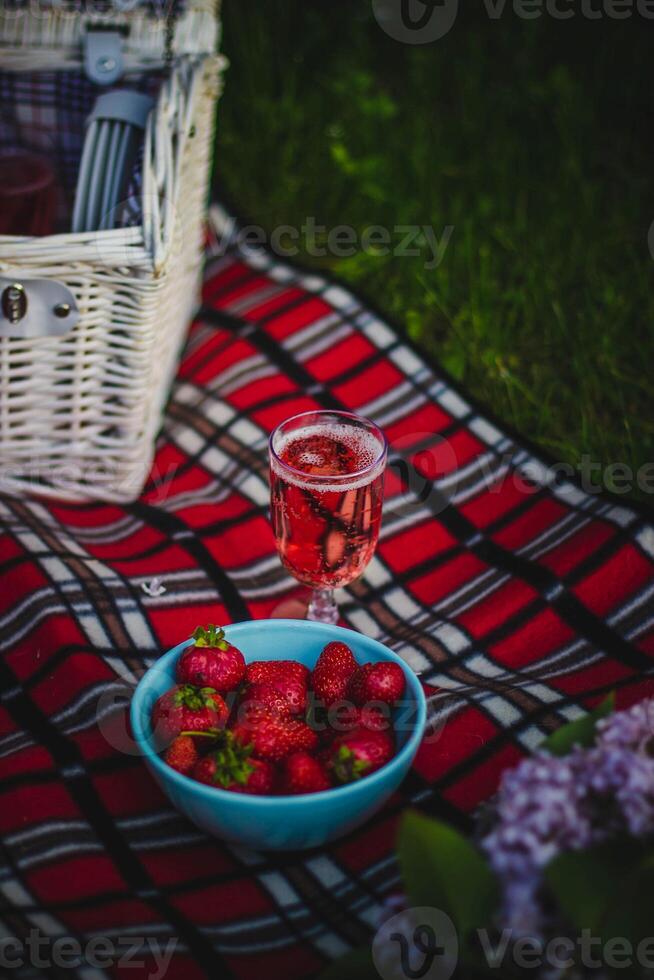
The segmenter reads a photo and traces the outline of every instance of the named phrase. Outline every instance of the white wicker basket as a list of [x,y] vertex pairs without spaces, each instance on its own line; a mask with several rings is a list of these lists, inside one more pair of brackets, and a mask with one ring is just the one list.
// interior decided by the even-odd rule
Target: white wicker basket
[[[218,22],[216,3],[195,0],[175,23],[172,64],[160,90],[144,136],[140,226],[107,231],[28,238],[0,236],[0,277],[15,281],[50,280],[71,291],[80,314],[77,324],[61,336],[0,336],[0,491],[16,494],[35,493],[58,498],[127,501],[139,495],[151,466],[155,439],[185,333],[198,302],[215,105],[220,92],[224,59],[216,55]],[[0,67],[10,72],[82,69],[81,40],[90,16],[72,16],[56,8],[35,17],[28,11],[0,11]],[[124,62],[130,71],[164,68],[166,23],[141,11],[113,15],[112,21],[129,23]]]

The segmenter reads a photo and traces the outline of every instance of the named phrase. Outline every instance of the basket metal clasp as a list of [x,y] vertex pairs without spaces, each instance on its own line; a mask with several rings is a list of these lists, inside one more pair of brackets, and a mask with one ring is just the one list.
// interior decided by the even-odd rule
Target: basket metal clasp
[[1,298],[1,304],[4,317],[12,324],[16,324],[26,315],[28,306],[27,296],[24,287],[19,283],[16,282],[9,285],[3,290]]
[[80,312],[74,296],[67,286],[54,280],[40,279],[26,279],[21,282],[0,275],[0,338],[31,339],[42,337],[54,337],[66,334],[77,324],[80,318]]

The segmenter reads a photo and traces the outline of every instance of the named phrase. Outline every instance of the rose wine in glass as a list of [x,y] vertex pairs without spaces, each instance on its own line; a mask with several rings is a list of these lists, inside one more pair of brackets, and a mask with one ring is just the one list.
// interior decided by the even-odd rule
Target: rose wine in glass
[[348,584],[361,575],[375,552],[381,521],[384,473],[387,455],[386,439],[380,429],[368,420],[346,412],[314,411],[293,417],[276,428],[270,438],[271,499],[272,524],[281,561],[295,578],[314,589],[306,618],[336,624],[338,615],[332,591]]

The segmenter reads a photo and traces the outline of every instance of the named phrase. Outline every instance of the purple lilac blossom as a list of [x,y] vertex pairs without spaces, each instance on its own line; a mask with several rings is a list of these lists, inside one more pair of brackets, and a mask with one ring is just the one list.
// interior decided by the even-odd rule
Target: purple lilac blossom
[[511,928],[516,936],[538,936],[542,934],[543,916],[538,896],[541,886],[541,869],[561,851],[586,847],[595,841],[593,824],[584,807],[586,791],[581,775],[583,768],[582,751],[577,749],[566,758],[553,757],[541,752],[524,760],[516,768],[505,772],[496,799],[496,825],[482,840],[481,845],[503,887],[502,925]]
[[654,833],[654,701],[646,701],[626,711],[615,714],[598,725],[597,745],[590,749],[575,748],[567,757],[553,757],[540,751],[504,774],[495,801],[495,821],[490,831],[482,837],[480,843],[500,881],[503,897],[499,925],[513,929],[514,939],[522,936],[543,937],[547,931],[548,915],[543,905],[542,870],[558,853],[588,847],[623,831],[639,837]]
[[642,837],[654,832],[654,758],[620,747],[613,747],[609,744],[589,750],[586,754],[586,769],[584,780],[588,790],[590,808],[593,812],[598,834],[602,829],[604,837],[625,831],[636,837]]
[[607,748],[622,748],[636,751],[643,755],[654,756],[654,698],[640,702],[626,710],[615,713],[599,722],[597,726],[597,746]]

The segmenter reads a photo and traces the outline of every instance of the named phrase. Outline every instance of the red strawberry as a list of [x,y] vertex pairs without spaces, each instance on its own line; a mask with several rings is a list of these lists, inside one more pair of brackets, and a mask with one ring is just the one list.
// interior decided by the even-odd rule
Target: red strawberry
[[314,757],[325,766],[327,766],[329,762],[331,746],[325,745],[315,752]]
[[358,665],[350,649],[346,644],[339,642],[331,642],[325,646],[317,662],[312,674],[312,687],[317,699],[328,706],[344,698],[347,690],[348,684]]
[[247,690],[238,710],[238,720],[244,720],[260,707],[282,718],[290,718],[292,713],[291,705],[288,700],[275,684],[269,682],[253,684]]
[[328,763],[328,768],[337,782],[348,783],[369,775],[383,766],[391,759],[394,753],[394,742],[390,733],[359,728],[352,732],[337,737],[333,742]]
[[382,702],[389,705],[396,703],[404,694],[405,686],[405,677],[402,668],[396,663],[383,661],[372,664],[366,664],[359,668],[349,684],[348,694],[356,704],[362,705],[371,702]]
[[190,685],[177,685],[162,695],[155,703],[152,714],[152,725],[155,738],[161,746],[166,746],[177,736],[183,733],[203,737],[214,735],[225,726],[230,711],[222,697],[213,688],[205,687],[201,688]]
[[241,683],[245,675],[245,661],[241,651],[224,639],[224,630],[211,625],[206,629],[199,627],[193,635],[195,643],[184,651],[177,664],[177,677],[180,683],[185,683],[211,687],[223,693],[235,690]]
[[327,732],[329,737],[352,731],[358,728],[362,728],[373,731],[382,731],[391,729],[390,710],[388,705],[382,703],[359,706],[346,702],[342,704],[333,706],[328,713],[328,725]]
[[296,794],[320,792],[331,788],[331,782],[325,765],[307,752],[296,752],[286,758],[283,765],[282,792],[286,794]]
[[293,719],[287,720],[260,709],[253,718],[249,717],[244,721],[239,718],[233,728],[234,737],[245,746],[251,746],[253,756],[275,762],[280,761],[293,752],[305,750],[312,751],[318,746],[318,736],[305,722]]
[[225,732],[220,746],[199,760],[193,769],[193,777],[200,782],[233,792],[255,795],[267,795],[272,793],[275,787],[276,773],[273,765],[266,761],[249,757],[251,751],[237,742],[232,736],[232,732]]
[[289,675],[269,682],[272,687],[282,696],[283,696],[289,705],[292,714],[299,715],[305,712],[307,705],[307,688],[306,683],[295,678]]
[[382,702],[377,704],[371,703],[360,707],[359,726],[369,730],[382,731],[388,731],[392,726],[389,707]]
[[373,666],[373,663],[367,663],[360,666],[353,675],[350,680],[347,691],[347,695],[355,704],[360,705],[364,704],[366,700],[365,691],[365,682],[368,675]]
[[[266,723],[270,717],[276,717],[276,706],[269,706],[257,700],[251,700],[246,696],[233,713],[230,728],[234,731],[238,726],[240,730],[248,729],[252,731],[261,725]],[[285,713],[277,716],[290,721],[290,712],[285,702],[276,702],[282,705],[282,712],[286,709]]]
[[193,769],[198,759],[198,752],[193,738],[187,735],[180,735],[175,738],[166,751],[164,758],[165,762],[174,769],[185,775],[189,775]]
[[243,793],[254,795],[269,795],[274,794],[277,775],[274,765],[266,760],[252,758],[249,763],[253,770],[249,776],[245,785],[235,782],[229,785],[227,789],[232,792]]
[[357,468],[357,459],[356,450],[352,447],[323,435],[310,435],[304,438],[292,441],[282,452],[282,458],[285,463],[305,473],[313,475],[323,475],[346,474],[355,472]]
[[246,668],[246,680],[250,684],[284,680],[290,677],[306,686],[309,679],[309,669],[298,661],[288,660],[274,660],[272,661],[255,661],[248,664]]

